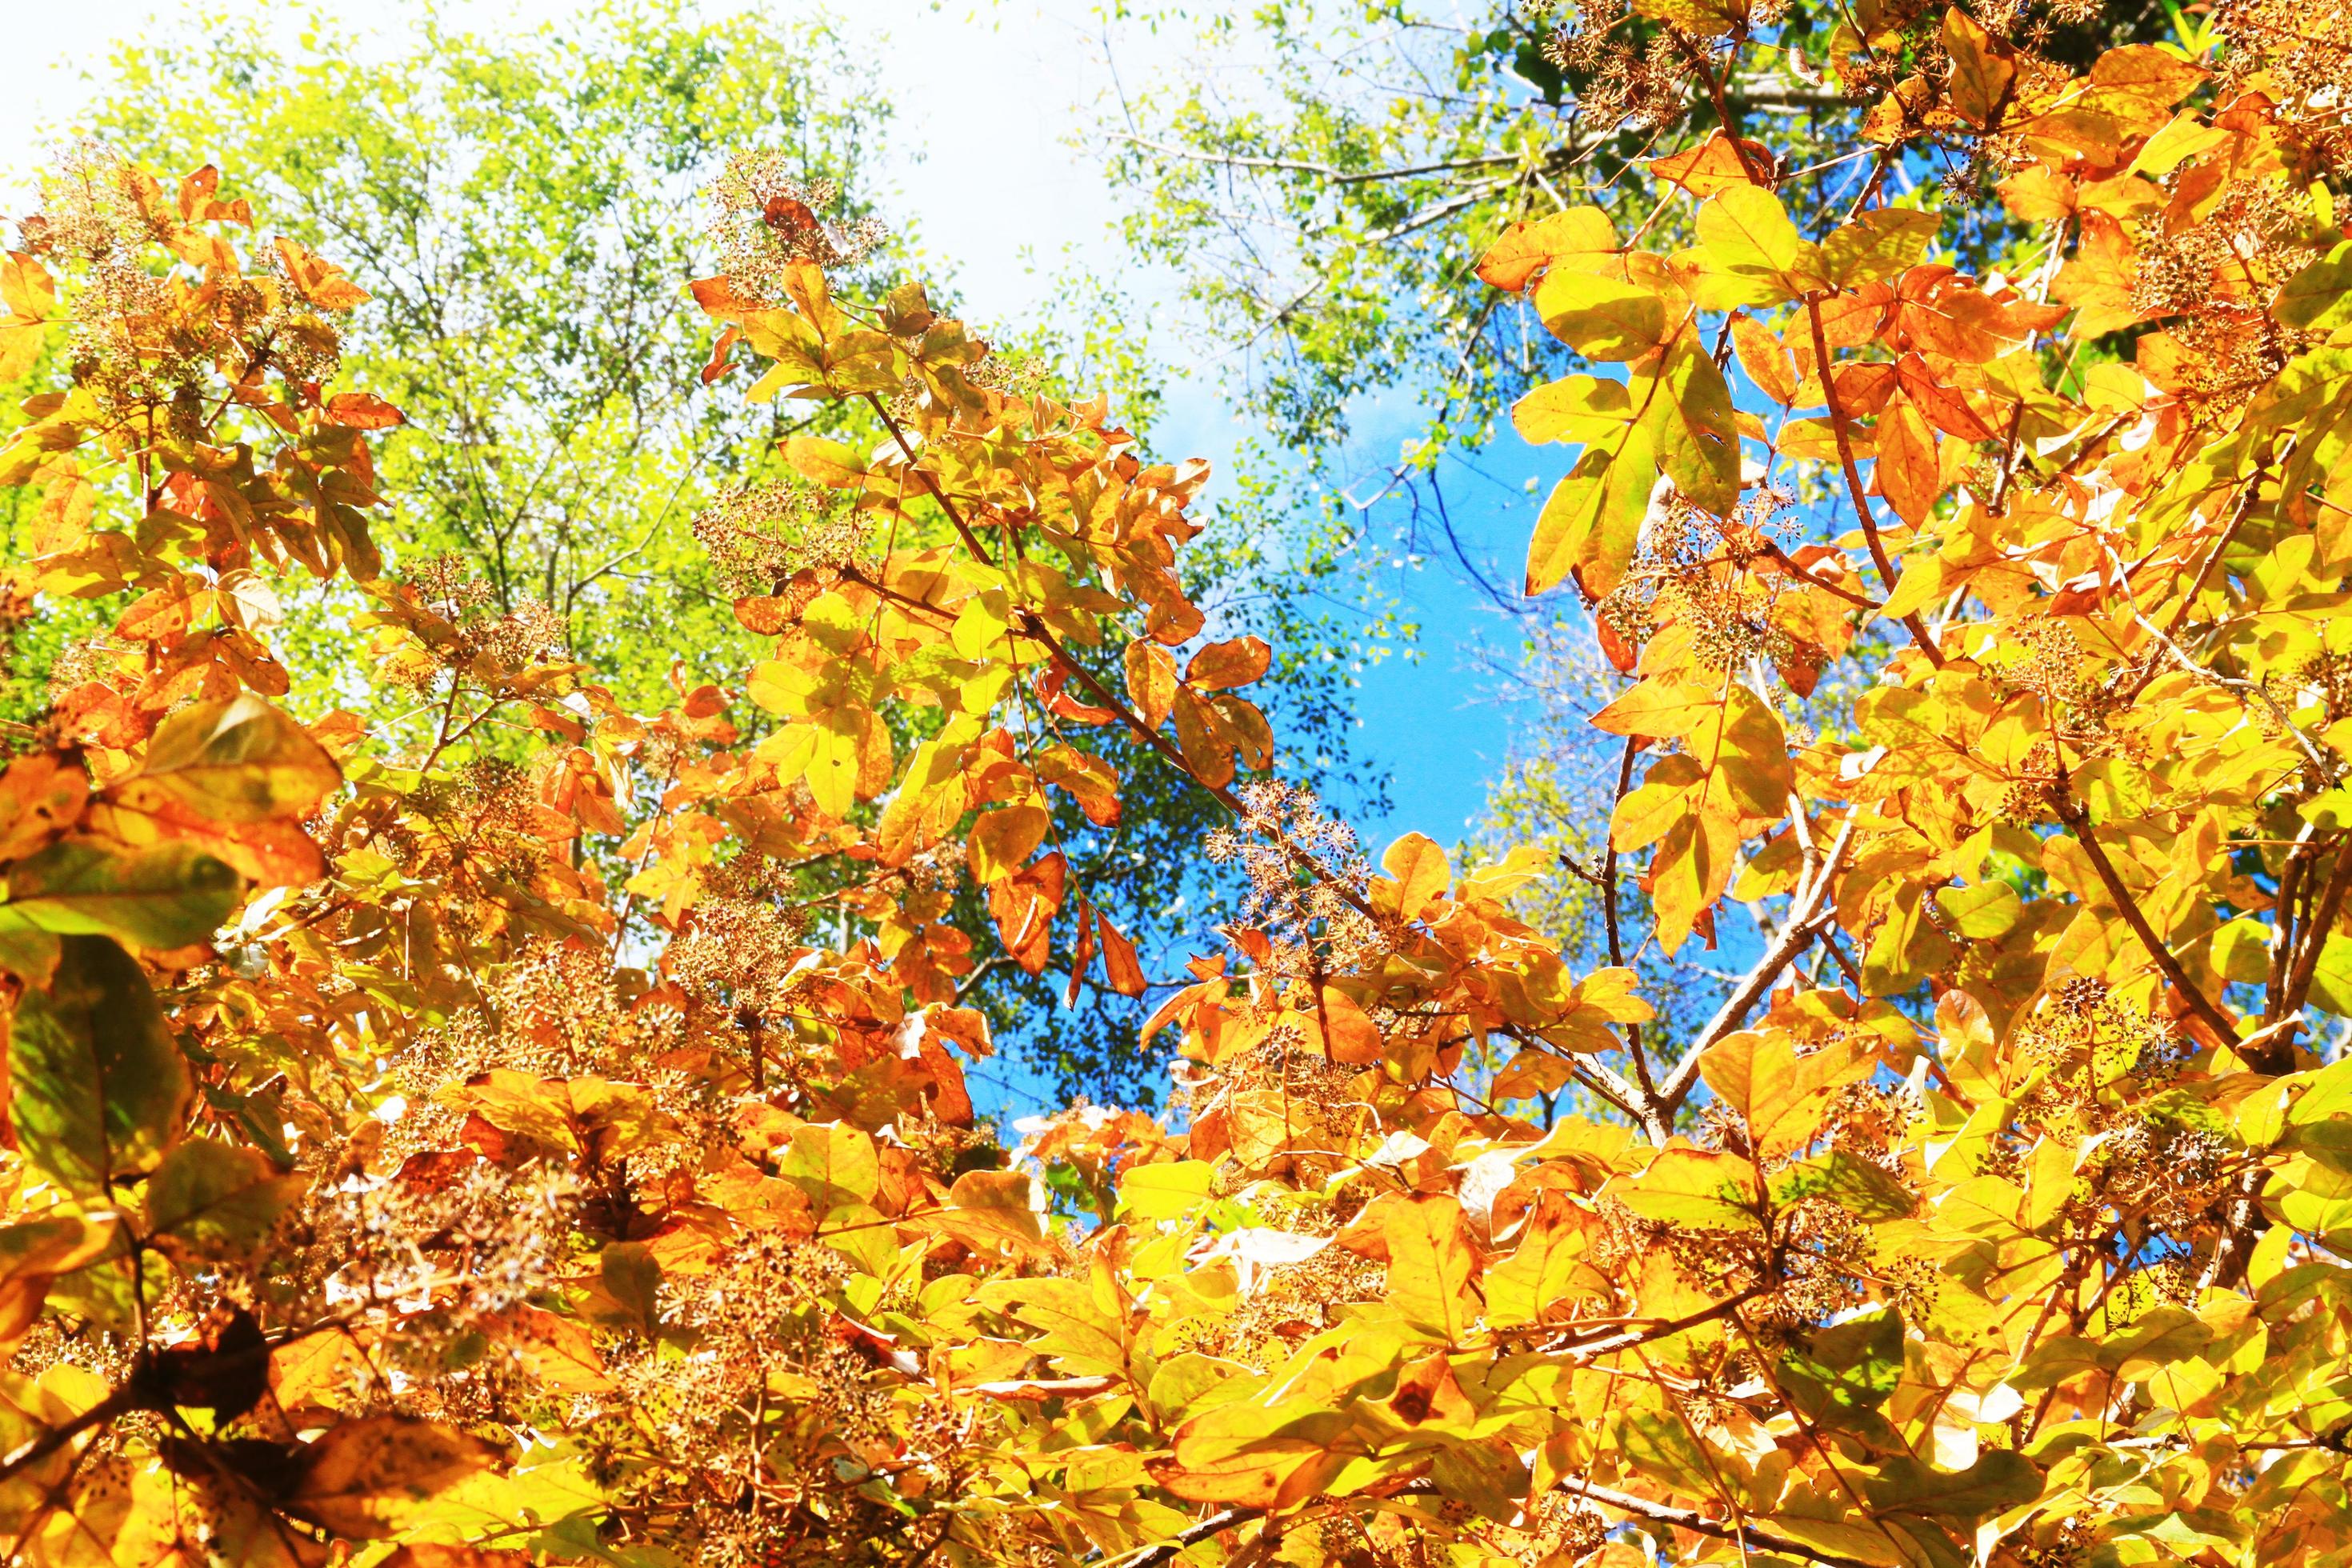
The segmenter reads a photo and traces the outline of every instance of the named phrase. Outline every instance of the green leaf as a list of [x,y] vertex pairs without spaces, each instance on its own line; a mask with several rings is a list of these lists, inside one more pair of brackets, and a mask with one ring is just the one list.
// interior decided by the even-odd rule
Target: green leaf
[[2011,928],[2022,913],[2022,903],[2015,889],[2006,882],[1995,880],[1972,887],[1945,888],[1935,894],[1936,904],[1960,935],[1973,939],[1995,939]]
[[1613,450],[1596,444],[1588,449],[1571,472],[1558,483],[1538,520],[1529,545],[1526,586],[1529,597],[1547,591],[1574,571],[1587,594],[1602,597],[1614,587],[1634,558],[1657,474],[1653,439],[1645,428],[1630,426]]
[[261,1152],[196,1138],[172,1148],[149,1183],[147,1238],[182,1260],[227,1258],[242,1256],[267,1236],[280,1213],[300,1194],[309,1179],[299,1173],[281,1173]]
[[2301,268],[2278,289],[2272,313],[2284,325],[2305,330],[2331,330],[2352,319],[2352,304],[2347,304],[2347,296],[2352,296],[2352,240],[2337,244],[2326,257]]
[[226,920],[237,900],[241,879],[227,864],[185,841],[167,841],[125,855],[83,839],[59,843],[9,869],[0,903],[0,931],[31,929],[59,934],[105,935],[132,946],[169,949],[205,941]]
[[1667,1149],[1639,1173],[1612,1178],[1605,1190],[1643,1218],[1700,1228],[1745,1229],[1756,1226],[1759,1189],[1753,1167],[1747,1159],[1729,1153],[1692,1149]]
[[2332,931],[2326,938],[2313,974],[2310,999],[2318,1006],[2339,1016],[2352,1016],[2352,939]]
[[1685,1491],[1706,1492],[1714,1468],[1684,1423],[1674,1415],[1643,1412],[1626,1416],[1620,1428],[1621,1451],[1637,1468],[1662,1484]]
[[1657,446],[1658,464],[1689,501],[1717,515],[1727,515],[1738,495],[1739,455],[1729,385],[1713,360],[1690,338],[1678,339],[1654,382],[1636,391],[1635,402],[1645,406],[1645,424]]
[[1606,362],[1631,361],[1649,353],[1666,338],[1668,327],[1664,300],[1653,290],[1633,283],[1560,268],[1548,273],[1535,291],[1534,303],[1548,330],[1591,359]]
[[1874,1510],[1883,1512],[1924,1513],[1971,1521],[2021,1506],[2042,1495],[2042,1473],[2023,1456],[2011,1449],[1986,1450],[1966,1471],[1945,1472],[1933,1469],[1905,1455],[1885,1461],[1876,1476],[1865,1479],[1865,1491]]
[[1780,1363],[1781,1378],[1789,1384],[1792,1405],[1815,1420],[1838,1412],[1874,1412],[1891,1397],[1900,1384],[1904,1364],[1904,1321],[1898,1311],[1880,1309],[1814,1332],[1809,1344],[1784,1352]]
[[185,1067],[142,971],[118,944],[100,936],[62,937],[58,968],[47,988],[27,990],[18,1005],[10,1042],[11,1111],[20,1146],[30,1165],[79,1197],[107,1201],[114,1181],[143,1172],[163,1152],[182,1122],[191,1091]]
[[1776,1205],[1784,1206],[1807,1197],[1826,1197],[1866,1222],[1904,1218],[1914,1212],[1917,1201],[1895,1176],[1879,1165],[1840,1150],[1821,1158],[1792,1165],[1775,1174],[1772,1192]]

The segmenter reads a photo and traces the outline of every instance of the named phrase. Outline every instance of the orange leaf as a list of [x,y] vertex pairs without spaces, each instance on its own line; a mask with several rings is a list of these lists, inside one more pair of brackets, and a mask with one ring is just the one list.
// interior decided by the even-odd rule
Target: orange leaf
[[1699,144],[1683,152],[1652,160],[1649,168],[1658,179],[1679,186],[1703,200],[1734,187],[1754,185],[1757,182],[1748,172],[1750,168],[1769,181],[1777,162],[1769,149],[1759,143],[1743,139],[1737,143],[1719,128]]
[[1935,437],[1910,400],[1899,395],[1890,400],[1878,417],[1875,481],[1880,494],[1885,497],[1904,521],[1918,528],[1927,521],[1942,490]]
[[1617,240],[1608,216],[1597,207],[1586,206],[1552,214],[1532,223],[1515,224],[1487,251],[1478,265],[1477,276],[1491,286],[1512,292],[1519,292],[1542,270],[1556,266],[1577,271],[1590,271],[1617,254]]
[[391,1536],[428,1508],[434,1498],[497,1462],[499,1451],[479,1438],[415,1418],[386,1415],[347,1421],[331,1428],[299,1454],[300,1476],[284,1499],[284,1510],[339,1535],[365,1541]]
[[1124,996],[1139,997],[1148,990],[1148,982],[1141,969],[1134,945],[1112,924],[1107,916],[1097,911],[1097,919],[1108,984],[1113,991]]
[[1093,958],[1096,936],[1094,912],[1089,903],[1082,898],[1079,902],[1075,940],[1064,1004],[1065,1007],[1074,1007]]
[[1014,876],[989,886],[989,905],[1006,952],[1027,973],[1041,974],[1049,963],[1051,927],[1063,898],[1066,873],[1066,858],[1058,851],[1044,858]]
[[336,394],[327,401],[327,416],[333,422],[349,427],[368,430],[394,427],[404,423],[404,415],[396,407],[370,392]]
[[1433,840],[1419,832],[1409,832],[1393,842],[1382,856],[1382,868],[1397,886],[1397,911],[1402,920],[1417,920],[1430,904],[1444,897],[1451,884],[1450,868],[1444,851]]
[[1192,658],[1185,670],[1184,682],[1196,688],[1216,690],[1229,689],[1255,682],[1265,674],[1271,662],[1271,648],[1265,641],[1253,635],[1208,645]]
[[1129,643],[1124,658],[1126,686],[1130,703],[1147,728],[1156,731],[1168,718],[1173,704],[1178,680],[1177,668],[1173,655],[1155,642],[1139,637]]
[[1799,385],[1789,350],[1771,331],[1741,312],[1731,317],[1732,341],[1740,366],[1759,390],[1786,407],[1795,403]]
[[1938,382],[1925,360],[1916,353],[1904,354],[1895,365],[1896,378],[1904,393],[1930,422],[1948,434],[1970,441],[1995,440],[1995,434],[1977,416],[1958,392]]

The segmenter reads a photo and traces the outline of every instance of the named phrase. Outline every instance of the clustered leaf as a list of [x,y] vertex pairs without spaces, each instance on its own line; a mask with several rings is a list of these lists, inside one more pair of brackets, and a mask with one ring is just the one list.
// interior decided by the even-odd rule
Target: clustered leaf
[[[2352,1068],[2323,1046],[2352,1006],[2352,705],[2339,483],[2346,374],[2326,101],[2132,48],[2071,71],[1990,12],[1903,16],[1864,6],[1826,62],[1870,87],[1873,147],[2001,142],[2004,200],[2054,226],[2032,281],[1962,272],[1930,210],[1806,211],[1757,142],[1716,137],[1651,169],[1693,245],[1653,251],[1580,208],[1507,233],[1480,269],[1589,363],[1519,405],[1527,438],[1580,447],[1531,542],[1529,589],[1577,584],[1623,686],[1591,719],[1625,758],[1595,882],[1636,881],[1657,947],[1714,942],[1732,902],[1763,912],[1760,952],[1711,1021],[1673,1039],[1622,950],[1580,974],[1512,900],[1556,867],[1527,848],[1474,865],[1411,833],[1374,858],[1277,765],[1265,641],[1220,636],[1182,571],[1204,468],[1148,464],[1104,405],[1017,383],[916,284],[850,300],[826,272],[859,247],[757,159],[720,189],[739,268],[692,286],[755,396],[831,404],[856,438],[783,437],[777,504],[725,501],[709,532],[775,526],[735,614],[772,657],[704,680],[681,648],[674,704],[629,712],[551,623],[439,561],[386,577],[364,537],[368,437],[399,419],[362,389],[329,391],[332,314],[358,286],[292,241],[241,260],[209,169],[178,188],[84,151],[8,272],[12,366],[44,364],[54,321],[81,334],[0,466],[54,501],[15,591],[100,598],[121,613],[0,773],[9,1172],[0,1252],[0,1530],[26,1563],[1809,1563],[1906,1564],[2322,1561],[2345,1537]],[[961,987],[985,963],[1044,973],[1061,952],[1070,987],[1158,997],[1138,1029],[1171,1048],[1178,1115],[1073,1106],[1006,1148],[976,1120],[964,1067],[992,1048]],[[1134,797],[1108,733],[1230,813],[1202,850],[1247,879],[1223,950],[1157,981],[1055,841],[1054,791],[1106,825]],[[363,593],[373,668],[294,672],[252,630],[257,574],[298,563]],[[1640,0],[1632,16],[1712,85],[1716,41],[1757,47],[1748,9]],[[415,699],[375,728],[328,701],[365,678]],[[987,910],[993,952],[948,918],[960,890]],[[1835,502],[1790,518],[1782,466]],[[1814,695],[1833,668],[1864,675],[1842,711]]]

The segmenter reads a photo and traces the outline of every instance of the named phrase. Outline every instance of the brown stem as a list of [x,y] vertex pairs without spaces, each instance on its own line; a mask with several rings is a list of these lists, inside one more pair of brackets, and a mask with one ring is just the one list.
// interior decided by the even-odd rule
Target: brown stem
[[[1228,786],[1212,785],[1201,778],[1182,754],[1069,653],[1038,613],[1024,606],[1016,612],[1022,633],[1042,643],[1100,705],[1115,712],[1126,726],[1181,773],[1237,816],[1245,815],[1246,807]],[[1308,871],[1329,885],[1344,901],[1368,919],[1379,919],[1370,907],[1318,858],[1285,842],[1283,848]]]
[[945,513],[966,544],[983,564],[994,566],[996,563],[932,476],[923,468],[899,425],[876,394],[869,392],[865,396],[893,437],[908,464]]
[[1707,62],[1704,51],[1678,28],[1670,28],[1669,35],[1705,83],[1725,135],[1744,177],[1752,184],[1769,188],[1767,180],[1751,163],[1738,133],[1738,122],[1727,100],[1722,79]]
[[[1840,405],[1831,357],[1820,313],[1818,297],[1807,297],[1806,303],[1810,331],[1816,357],[1816,373],[1820,380],[1841,464],[1865,541],[1885,591],[1894,594],[1898,575],[1881,539],[1863,486],[1849,432],[1847,417]],[[1934,639],[1915,612],[1903,616],[1901,622],[1933,666],[1940,668],[1945,660]]]
[[[2308,995],[2321,953],[2352,889],[2352,839],[2340,849],[2326,883],[2299,935],[2300,946],[2288,978],[2278,1016],[2282,1019],[2300,1009]],[[2266,1071],[2282,1072],[2291,1069],[2291,1033],[2283,1030],[2276,1044],[2266,1049],[2265,1056],[2274,1053],[2280,1059],[2277,1065],[2263,1064]]]
[[5,1484],[78,1436],[132,1411],[153,1406],[156,1396],[142,1375],[137,1375],[100,1402],[67,1422],[48,1429],[8,1455],[0,1464],[0,1484]]
[[1717,1010],[1669,1075],[1659,1094],[1664,1110],[1670,1118],[1696,1083],[1704,1052],[1740,1026],[1753,1005],[1767,994],[1780,973],[1813,940],[1831,886],[1850,846],[1854,828],[1849,818],[1825,856],[1809,869],[1808,880],[1801,884],[1788,918],[1777,938]]
[[1867,1568],[1863,1560],[1824,1552],[1752,1523],[1727,1523],[1690,1510],[1648,1500],[1579,1479],[1565,1479],[1560,1484],[1561,1489],[1649,1521],[1667,1524],[1716,1539],[1753,1547],[1832,1568]]
[[[1612,966],[1625,967],[1617,903],[1618,853],[1612,830],[1597,884],[1603,903],[1608,945]],[[1647,1113],[1641,1118],[1646,1125],[1655,1124],[1657,1096],[1638,1023],[1622,1026]],[[1612,821],[1614,803],[1622,802],[1631,791],[1634,759],[1642,746],[1640,737],[1627,736],[1612,799]]]
[[1779,565],[1809,584],[1868,611],[1876,612],[1881,606],[1881,602],[1829,582],[1796,562],[1777,542],[1767,540],[1763,544],[1764,552]]
[[2063,780],[2052,796],[2053,810],[2083,847],[2105,889],[2133,932],[2167,980],[2179,992],[2193,1014],[2222,1045],[2233,1045],[2238,1037],[2237,1025],[2206,997],[2148,924],[2136,899],[2095,837],[2088,816],[2068,793]]

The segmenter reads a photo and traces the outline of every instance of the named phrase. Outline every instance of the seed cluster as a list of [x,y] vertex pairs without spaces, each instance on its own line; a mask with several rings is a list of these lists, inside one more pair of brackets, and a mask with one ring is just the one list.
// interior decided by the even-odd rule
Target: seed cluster
[[840,195],[837,182],[807,175],[789,154],[772,151],[748,151],[735,154],[709,191],[715,213],[709,234],[720,258],[720,269],[740,298],[770,304],[785,297],[787,277],[792,267],[810,264],[827,268],[856,265],[887,237],[883,225],[868,216],[841,226],[824,218]]
[[796,611],[846,571],[866,563],[868,532],[863,517],[856,511],[827,506],[814,486],[788,481],[753,487],[736,487],[719,497],[693,520],[692,530],[722,584],[737,595],[787,595],[797,599]]
[[1210,832],[1203,851],[1213,863],[1239,865],[1248,881],[1240,924],[1261,930],[1272,946],[1260,969],[1282,980],[1311,980],[1360,968],[1387,948],[1388,936],[1364,910],[1371,870],[1351,827],[1326,813],[1311,790],[1286,782],[1264,779],[1244,785],[1239,794],[1243,810],[1234,825]]

